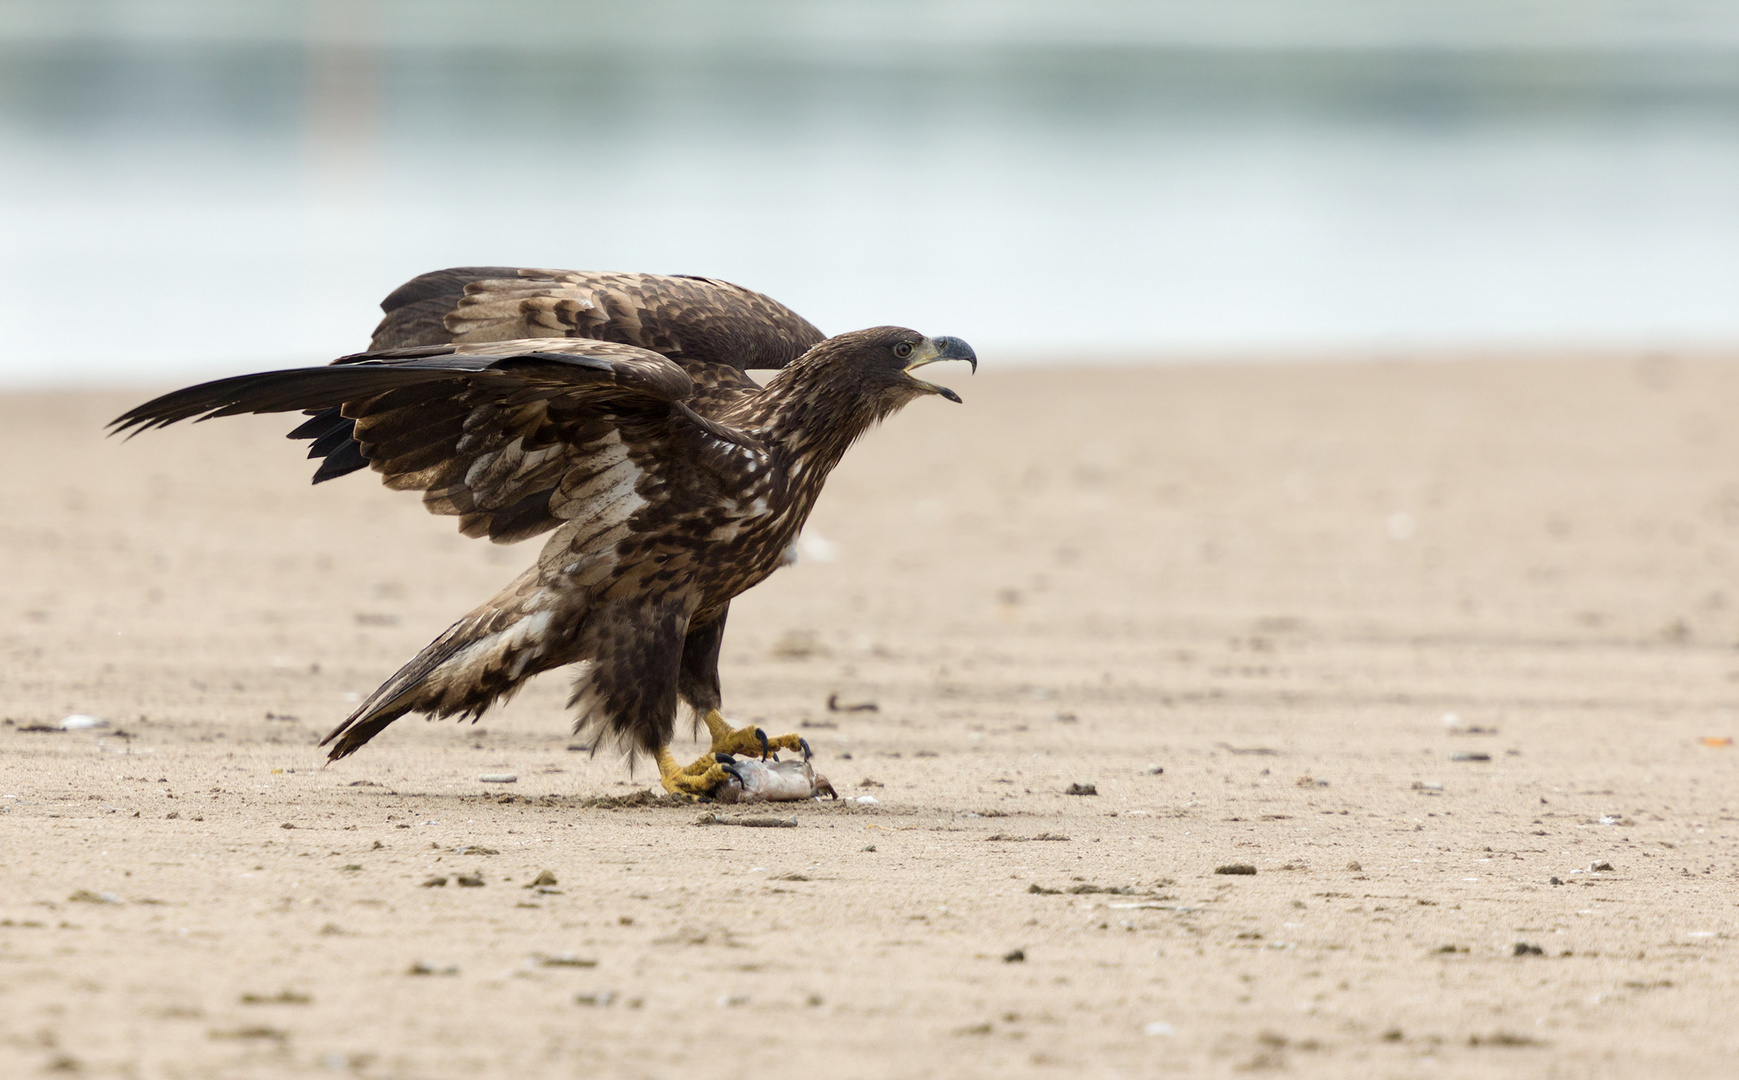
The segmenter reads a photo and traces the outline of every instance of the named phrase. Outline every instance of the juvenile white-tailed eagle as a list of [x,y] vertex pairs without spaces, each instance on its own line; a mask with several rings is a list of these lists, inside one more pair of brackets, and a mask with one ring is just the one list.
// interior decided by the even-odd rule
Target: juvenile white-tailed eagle
[[[133,433],[191,418],[303,410],[311,416],[290,437],[312,440],[316,483],[371,466],[391,489],[419,489],[430,512],[460,517],[461,532],[506,544],[551,531],[535,565],[424,648],[324,739],[333,760],[349,755],[406,712],[475,718],[536,673],[580,663],[572,699],[576,734],[655,757],[666,790],[702,796],[726,781],[730,755],[809,749],[799,737],[731,727],[722,716],[718,658],[730,600],[777,570],[803,525],[831,469],[863,432],[919,395],[959,396],[911,374],[937,360],[977,361],[966,342],[887,325],[828,338],[782,304],[729,283],[705,278],[482,267],[449,269],[417,277],[387,296],[370,349],[323,366],[230,377],[165,395],[125,413],[110,426]],[[709,726],[713,751],[685,768],[669,753],[680,698]],[[780,368],[764,388],[748,377],[747,368]]]

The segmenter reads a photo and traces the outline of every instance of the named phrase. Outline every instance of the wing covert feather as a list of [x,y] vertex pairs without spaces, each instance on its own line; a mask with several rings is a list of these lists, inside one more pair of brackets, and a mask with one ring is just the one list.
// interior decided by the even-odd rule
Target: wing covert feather
[[[714,416],[759,389],[744,369],[783,367],[823,339],[822,332],[793,311],[769,297],[722,280],[689,276],[484,266],[448,268],[420,275],[398,287],[381,302],[384,317],[375,330],[370,352],[334,361],[343,366],[386,351],[536,338],[602,341],[645,349],[676,361],[694,383],[686,402],[697,419]],[[325,462],[314,475],[316,484],[360,469],[366,461],[357,446],[344,444],[355,428],[334,406],[318,410],[294,437],[316,439]]]
[[691,369],[720,366],[736,370],[783,367],[822,340],[825,335],[794,311],[764,295],[722,280],[686,276],[495,267],[461,267],[424,274],[395,290],[381,305],[385,314],[371,343],[374,350],[412,345],[485,342],[532,338],[582,338],[631,345],[664,355]]
[[747,441],[747,437],[694,415],[684,402],[694,391],[693,381],[673,360],[632,346],[589,340],[534,340],[404,348],[346,357],[341,364],[220,380],[165,395],[122,416],[113,425],[118,431],[143,430],[187,418],[324,408],[291,435],[315,440],[315,457],[324,452],[323,474],[344,454],[374,468],[392,490],[421,490],[431,513],[458,516],[462,533],[512,543],[591,512],[563,481],[571,474],[580,487],[601,476],[595,491],[618,501],[645,469],[629,462],[622,434],[630,429],[643,447],[662,447],[676,456],[722,436]]

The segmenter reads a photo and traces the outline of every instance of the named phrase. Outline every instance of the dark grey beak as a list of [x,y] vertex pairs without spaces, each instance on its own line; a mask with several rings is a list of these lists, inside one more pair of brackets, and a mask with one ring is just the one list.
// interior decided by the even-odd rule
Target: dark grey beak
[[933,339],[933,344],[938,350],[937,360],[962,360],[969,363],[975,375],[977,362],[975,352],[964,340],[949,335]]
[[[944,336],[926,340],[914,360],[905,369],[908,374],[917,368],[943,360],[962,360],[969,363],[974,374],[976,370],[976,355],[967,343],[956,337]],[[953,391],[945,387],[914,379],[925,389],[956,403],[962,403],[962,399]]]

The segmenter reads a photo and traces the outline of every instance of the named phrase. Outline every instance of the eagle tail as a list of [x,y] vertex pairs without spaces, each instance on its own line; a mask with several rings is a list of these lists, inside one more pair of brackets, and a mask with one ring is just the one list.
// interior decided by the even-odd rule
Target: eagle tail
[[512,589],[459,621],[412,658],[318,744],[331,746],[327,756],[332,762],[350,755],[398,718],[415,711],[436,718],[457,717],[475,722],[494,702],[507,699],[532,675],[571,661],[552,608],[520,604]]

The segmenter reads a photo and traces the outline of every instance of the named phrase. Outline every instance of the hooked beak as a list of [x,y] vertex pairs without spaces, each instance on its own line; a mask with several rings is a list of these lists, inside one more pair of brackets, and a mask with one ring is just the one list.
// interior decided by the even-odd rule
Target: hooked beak
[[911,372],[922,366],[944,360],[963,360],[971,365],[972,373],[976,372],[976,355],[967,343],[956,337],[944,336],[931,339],[927,338],[914,349],[912,361],[903,369],[924,392],[936,394],[956,403],[961,403],[962,399],[953,390],[912,377]]

